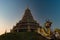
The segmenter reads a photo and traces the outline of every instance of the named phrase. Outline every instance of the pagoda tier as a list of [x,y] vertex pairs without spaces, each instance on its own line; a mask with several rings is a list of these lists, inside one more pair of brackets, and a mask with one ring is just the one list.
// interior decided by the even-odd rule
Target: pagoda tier
[[38,27],[41,27],[39,25],[34,19],[29,8],[28,7],[25,11],[23,18],[19,21],[20,22],[16,24],[16,27],[15,25],[11,31],[14,32],[23,32],[32,31],[36,31]]

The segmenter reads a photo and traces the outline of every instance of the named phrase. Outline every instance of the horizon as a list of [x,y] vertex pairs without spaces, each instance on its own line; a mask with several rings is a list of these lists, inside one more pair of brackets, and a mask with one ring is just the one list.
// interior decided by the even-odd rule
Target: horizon
[[0,35],[3,34],[7,29],[7,33],[8,32],[12,29],[14,25],[16,25],[17,22],[19,22],[24,14],[25,10],[28,4],[29,6],[29,7],[34,18],[41,26],[44,26],[44,24],[46,20],[46,19],[50,19],[52,22],[52,27],[51,25],[52,30],[56,28],[59,28],[60,30],[60,17],[59,19],[60,15],[60,1],[58,0],[48,0],[50,1],[46,0],[45,1],[43,0],[44,1],[40,0],[0,0]]

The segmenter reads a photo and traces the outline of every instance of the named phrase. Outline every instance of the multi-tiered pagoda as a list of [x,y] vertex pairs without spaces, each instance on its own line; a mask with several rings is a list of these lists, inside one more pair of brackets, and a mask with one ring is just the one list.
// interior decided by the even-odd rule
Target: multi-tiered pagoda
[[31,31],[32,32],[37,31],[37,28],[40,27],[38,23],[37,24],[37,20],[36,22],[33,17],[29,8],[28,7],[25,11],[23,18],[16,24],[16,27],[15,25],[11,31],[12,32],[30,32]]

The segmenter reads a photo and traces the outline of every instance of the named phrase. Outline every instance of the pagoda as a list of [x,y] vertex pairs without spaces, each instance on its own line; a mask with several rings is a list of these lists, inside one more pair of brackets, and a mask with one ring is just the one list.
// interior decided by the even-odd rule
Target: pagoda
[[33,17],[29,8],[26,8],[25,12],[22,18],[16,25],[16,27],[15,25],[11,31],[12,32],[33,32],[38,31],[36,30],[40,27],[38,23],[37,24],[37,20],[36,22]]

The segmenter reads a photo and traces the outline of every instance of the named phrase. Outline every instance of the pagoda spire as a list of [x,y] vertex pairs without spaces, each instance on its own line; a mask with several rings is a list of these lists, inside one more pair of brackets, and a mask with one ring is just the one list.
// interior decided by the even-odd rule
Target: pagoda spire
[[28,6],[27,7],[23,16],[22,20],[24,21],[31,22],[29,21],[34,21],[33,17],[30,10]]
[[29,6],[28,4],[26,8],[30,9],[29,8]]

